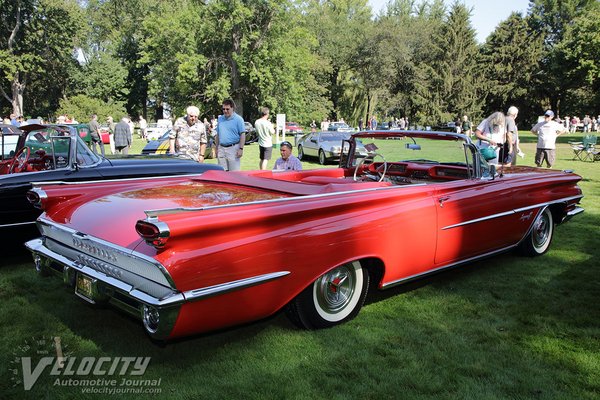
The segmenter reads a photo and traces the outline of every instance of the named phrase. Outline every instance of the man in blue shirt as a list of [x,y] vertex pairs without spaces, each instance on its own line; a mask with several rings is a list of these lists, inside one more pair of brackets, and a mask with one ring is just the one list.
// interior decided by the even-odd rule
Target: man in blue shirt
[[225,99],[222,104],[223,115],[218,116],[217,133],[216,137],[217,147],[217,154],[218,164],[228,171],[239,171],[241,168],[241,158],[243,154],[243,149],[245,142],[245,130],[243,118],[235,113],[235,102],[231,99]]
[[17,115],[13,113],[14,114],[10,114],[10,124],[14,126],[19,127],[20,125],[18,121],[17,120]]

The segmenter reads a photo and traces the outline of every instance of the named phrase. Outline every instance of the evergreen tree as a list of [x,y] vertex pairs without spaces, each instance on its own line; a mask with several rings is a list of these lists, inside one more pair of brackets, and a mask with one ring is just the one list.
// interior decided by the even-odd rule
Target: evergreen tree
[[542,47],[543,36],[531,31],[528,21],[519,13],[512,13],[507,19],[499,24],[495,31],[490,34],[485,43],[481,48],[481,67],[486,79],[485,102],[484,115],[488,115],[493,112],[499,110],[505,112],[509,106],[513,105],[519,107],[521,120],[528,120],[539,115],[539,106],[530,88],[543,84],[539,80],[539,74],[543,45]]
[[434,36],[431,57],[429,62],[430,68],[430,114],[433,122],[453,121],[462,114],[477,115],[481,113],[481,100],[483,88],[483,80],[478,63],[478,49],[475,37],[475,32],[470,24],[471,11],[462,3],[455,2],[451,7],[445,20],[438,31]]

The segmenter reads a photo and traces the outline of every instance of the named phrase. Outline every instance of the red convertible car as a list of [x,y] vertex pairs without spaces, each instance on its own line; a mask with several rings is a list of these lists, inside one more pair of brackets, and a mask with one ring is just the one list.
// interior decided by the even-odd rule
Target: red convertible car
[[[298,326],[310,329],[330,327],[356,317],[370,288],[384,289],[455,266],[517,248],[531,256],[541,255],[549,249],[556,225],[584,211],[578,204],[583,195],[577,184],[581,178],[569,171],[547,170],[519,166],[501,169],[488,165],[468,136],[447,132],[371,131],[354,133],[347,142],[338,168],[295,171],[208,171],[198,177],[175,177],[133,181],[39,185],[29,191],[29,200],[44,211],[37,221],[42,237],[26,243],[40,274],[57,273],[74,288],[74,293],[90,303],[111,304],[137,315],[151,338],[166,340],[261,319],[284,309]],[[357,151],[359,138],[369,155]]]

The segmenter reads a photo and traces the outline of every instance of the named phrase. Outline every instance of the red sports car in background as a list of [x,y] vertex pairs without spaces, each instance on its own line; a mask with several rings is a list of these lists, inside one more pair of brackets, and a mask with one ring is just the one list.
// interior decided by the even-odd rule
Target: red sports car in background
[[[25,244],[33,254],[36,268],[41,274],[55,273],[73,287],[76,295],[92,303],[115,305],[140,318],[147,333],[155,339],[165,340],[261,319],[284,309],[295,324],[308,329],[330,327],[356,317],[371,287],[384,289],[455,266],[514,249],[535,257],[548,252],[556,226],[584,210],[577,205],[583,196],[577,184],[581,177],[568,171],[546,170],[529,167],[496,167],[487,163],[467,136],[450,132],[371,131],[356,133],[343,143],[339,168],[281,172],[269,171],[230,172],[208,171],[197,177],[177,177],[63,185],[39,185],[29,192],[29,201],[45,211],[37,221],[42,237]],[[358,151],[359,138],[369,153]]]
[[292,134],[294,135],[299,134],[303,134],[303,129],[298,123],[294,122],[286,122],[285,125],[286,134]]

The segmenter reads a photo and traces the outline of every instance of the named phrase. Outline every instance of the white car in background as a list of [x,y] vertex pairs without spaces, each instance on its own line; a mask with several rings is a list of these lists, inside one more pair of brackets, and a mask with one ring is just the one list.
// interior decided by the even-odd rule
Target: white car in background
[[147,141],[157,140],[167,131],[172,128],[173,125],[171,119],[160,119],[155,123],[149,123],[146,132],[146,137]]
[[328,131],[347,132],[353,132],[354,128],[348,125],[347,123],[343,122],[331,122],[328,128]]

